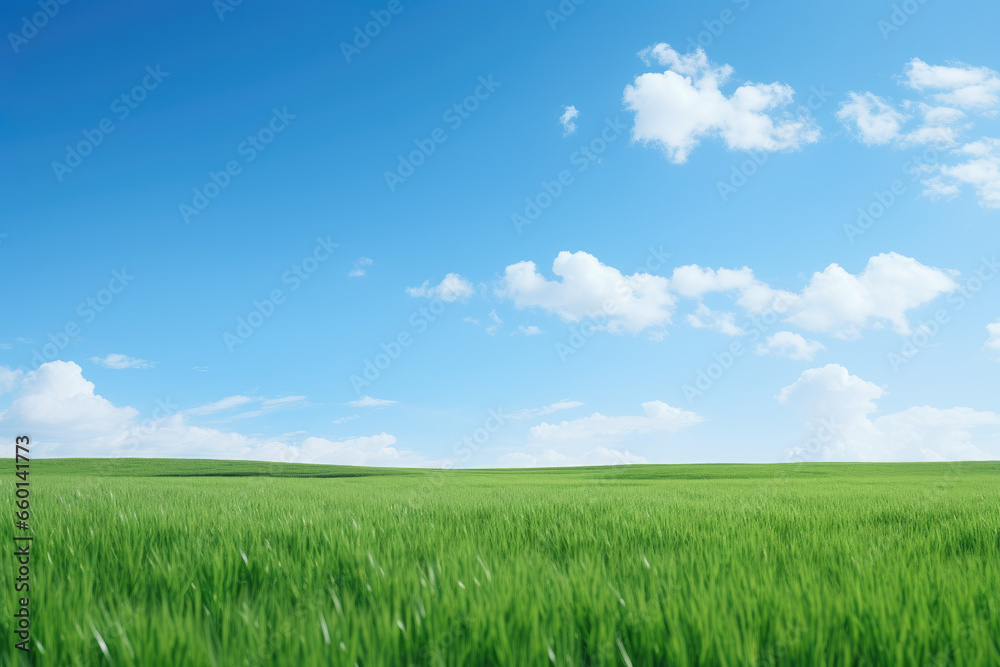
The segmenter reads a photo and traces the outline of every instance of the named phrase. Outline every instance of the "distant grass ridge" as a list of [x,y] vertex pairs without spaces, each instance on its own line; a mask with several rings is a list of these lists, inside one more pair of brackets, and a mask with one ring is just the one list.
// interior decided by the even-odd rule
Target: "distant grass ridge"
[[[63,459],[32,461],[32,603],[38,665],[581,665],[1000,665],[1000,463],[688,465],[520,470],[425,470],[176,459]],[[0,665],[25,664],[11,644],[13,549],[3,548],[0,596]],[[0,491],[12,508],[15,477],[12,460],[0,461]],[[6,520],[4,542],[11,545],[12,521]]]

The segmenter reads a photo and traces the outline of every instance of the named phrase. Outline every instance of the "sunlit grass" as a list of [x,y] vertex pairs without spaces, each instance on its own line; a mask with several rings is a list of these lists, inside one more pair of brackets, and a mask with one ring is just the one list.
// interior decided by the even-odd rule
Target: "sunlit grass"
[[[407,471],[206,461],[32,461],[32,602],[37,665],[355,665],[448,664],[879,665],[1000,665],[1000,464],[810,464],[779,466],[652,466],[533,471]],[[10,619],[14,609],[11,548],[4,547],[0,664],[15,662]],[[0,489],[13,507],[13,464],[3,462]]]

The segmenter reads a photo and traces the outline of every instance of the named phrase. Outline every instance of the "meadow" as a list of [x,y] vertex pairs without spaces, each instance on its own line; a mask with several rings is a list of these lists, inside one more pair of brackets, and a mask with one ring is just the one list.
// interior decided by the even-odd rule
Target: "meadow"
[[[1000,463],[717,465],[634,466],[540,470],[432,471],[235,462],[124,459],[31,461],[33,665],[74,665],[994,665],[1000,664]],[[0,665],[29,664],[13,647],[12,520],[5,525],[0,594]],[[0,494],[13,508],[14,462],[0,464]]]

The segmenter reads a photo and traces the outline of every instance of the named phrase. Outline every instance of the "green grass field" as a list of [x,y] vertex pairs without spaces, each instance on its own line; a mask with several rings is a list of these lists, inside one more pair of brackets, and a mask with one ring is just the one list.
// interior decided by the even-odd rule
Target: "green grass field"
[[[654,665],[1000,665],[1000,463],[912,464],[684,465],[517,471],[424,471],[226,462],[146,460],[42,460],[31,462],[33,659],[38,665]],[[12,644],[13,585],[12,520],[4,520],[1,664],[21,664]],[[14,464],[6,459],[0,473],[2,494],[13,511]]]

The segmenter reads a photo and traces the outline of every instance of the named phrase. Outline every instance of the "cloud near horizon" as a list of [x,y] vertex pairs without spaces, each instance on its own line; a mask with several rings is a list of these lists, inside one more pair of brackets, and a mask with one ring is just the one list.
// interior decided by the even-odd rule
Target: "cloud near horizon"
[[963,407],[940,409],[929,406],[918,406],[872,418],[878,410],[877,401],[886,393],[882,387],[850,374],[846,368],[838,364],[829,364],[823,367],[805,370],[795,382],[781,390],[777,397],[779,402],[794,408],[805,418],[806,427],[812,434],[803,444],[789,449],[787,453],[792,460],[854,461],[931,461],[996,459],[1000,454],[1000,414]]
[[[74,362],[52,361],[27,374],[0,367],[0,380],[6,393],[12,393],[12,403],[0,415],[0,431],[8,435],[4,440],[11,444],[16,433],[31,433],[34,444],[33,454],[42,458],[63,457],[112,457],[237,459],[271,461],[363,465],[430,465],[427,461],[410,451],[396,448],[396,437],[383,432],[375,435],[336,440],[310,436],[298,444],[279,438],[252,437],[188,424],[188,417],[209,415],[248,404],[273,405],[296,403],[304,397],[293,396],[276,399],[255,399],[243,396],[235,396],[187,410],[167,411],[142,420],[137,409],[117,406],[95,392],[95,385],[83,377],[82,368]],[[4,444],[4,455],[13,456],[13,445]]]

